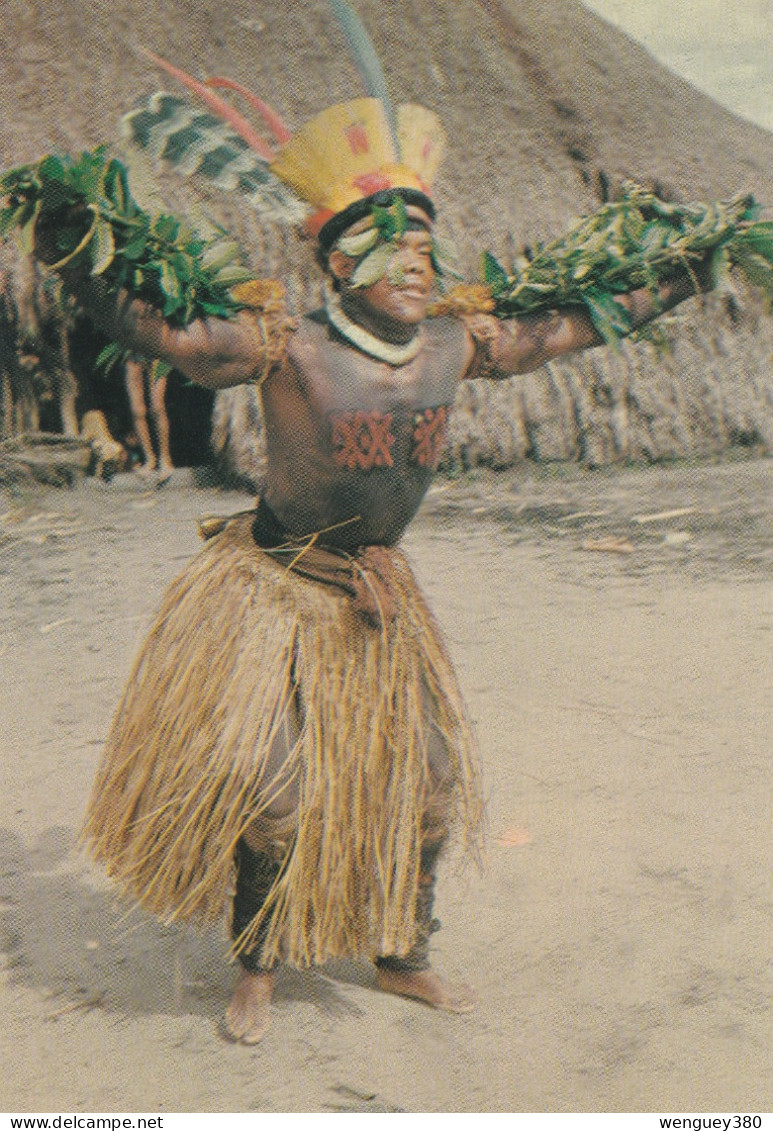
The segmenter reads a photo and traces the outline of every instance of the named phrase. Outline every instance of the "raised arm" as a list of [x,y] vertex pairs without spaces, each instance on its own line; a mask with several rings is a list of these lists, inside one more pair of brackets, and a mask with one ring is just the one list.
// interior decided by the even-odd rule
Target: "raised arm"
[[[594,326],[586,308],[579,306],[567,307],[524,314],[505,321],[486,314],[463,315],[462,319],[474,342],[475,348],[466,376],[502,379],[514,374],[528,372],[555,358],[604,344],[604,339]],[[712,284],[710,263],[693,272],[685,272],[660,285],[657,299],[645,288],[615,297],[629,312],[633,331],[695,294],[711,289]]]
[[286,316],[267,320],[256,310],[244,310],[231,319],[211,318],[195,320],[182,329],[170,326],[158,309],[121,291],[117,295],[109,290],[100,278],[68,272],[65,283],[98,327],[110,338],[125,347],[151,359],[161,359],[198,384],[215,390],[259,379],[282,360],[284,342],[293,324]]
[[283,359],[287,336],[293,325],[286,312],[283,286],[273,280],[256,280],[241,264],[237,242],[219,237],[207,240],[172,215],[150,216],[131,198],[125,166],[99,149],[76,158],[47,156],[37,163],[8,171],[0,177],[0,237],[18,229],[23,248],[60,275],[64,283],[99,328],[119,347],[162,361],[184,373],[192,381],[215,389],[261,378]]

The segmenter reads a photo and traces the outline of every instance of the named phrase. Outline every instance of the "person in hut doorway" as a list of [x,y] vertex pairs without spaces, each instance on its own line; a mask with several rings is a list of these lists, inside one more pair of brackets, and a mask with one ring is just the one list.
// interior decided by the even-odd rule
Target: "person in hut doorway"
[[[170,449],[170,424],[166,406],[166,374],[156,376],[151,365],[138,356],[130,356],[125,363],[125,383],[134,431],[141,450],[142,460],[138,473],[145,475],[156,473],[161,481],[168,479],[174,470]],[[154,434],[158,455],[154,448],[151,426]]]

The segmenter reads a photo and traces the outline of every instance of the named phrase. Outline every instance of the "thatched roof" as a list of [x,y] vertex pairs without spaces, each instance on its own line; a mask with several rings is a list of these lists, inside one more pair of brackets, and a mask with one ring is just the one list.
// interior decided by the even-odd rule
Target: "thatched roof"
[[[627,176],[683,198],[720,197],[741,189],[773,202],[773,135],[740,120],[656,63],[647,52],[573,0],[357,0],[357,7],[372,33],[396,101],[418,99],[439,112],[450,134],[450,153],[437,185],[443,231],[455,238],[471,275],[482,246],[501,254],[560,232],[573,217],[598,205],[605,186]],[[129,0],[63,0],[57,5],[4,0],[0,68],[4,78],[0,122],[0,166],[35,158],[50,149],[71,150],[115,138],[118,118],[138,97],[163,85],[158,74],[134,49],[144,43],[196,75],[227,74],[263,93],[295,127],[328,103],[360,93],[357,75],[325,0],[159,0],[142,6]],[[630,383],[662,380],[663,367],[644,348],[626,349],[623,362],[611,362],[610,391],[597,398],[598,366],[588,360],[521,382],[509,393],[480,391],[466,394],[474,409],[460,415],[459,452],[467,459],[477,442],[484,458],[505,460],[526,450],[538,454],[528,402],[556,400],[565,456],[588,456],[581,411],[583,398],[642,416]],[[674,400],[674,380],[690,409],[681,426],[697,439],[674,440],[673,449],[704,450],[733,437],[733,422],[715,421],[712,429],[695,432],[692,386],[683,390],[684,369],[719,367],[719,379],[747,402],[751,438],[769,441],[773,430],[757,373],[738,376],[741,367],[756,371],[764,333],[755,320],[752,336],[732,330],[729,359],[716,358],[717,342],[701,341],[670,377],[664,401]],[[193,194],[166,180],[164,189],[175,208],[198,205],[227,219],[250,245],[254,267],[290,277],[297,306],[310,302],[319,282],[308,245],[292,233],[264,227],[242,208],[204,191]],[[599,460],[621,455],[667,454],[660,441],[648,446],[629,419],[621,426],[619,410],[608,441],[597,452]],[[497,456],[477,434],[501,428],[501,412],[510,421]],[[560,442],[548,454],[562,455]]]

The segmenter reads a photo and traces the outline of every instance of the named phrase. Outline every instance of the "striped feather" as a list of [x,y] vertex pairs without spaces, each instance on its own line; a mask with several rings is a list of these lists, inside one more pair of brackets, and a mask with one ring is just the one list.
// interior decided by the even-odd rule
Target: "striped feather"
[[308,214],[308,208],[270,169],[268,163],[226,123],[213,114],[196,108],[179,96],[160,90],[122,118],[122,133],[125,138],[181,175],[201,177],[220,188],[241,193],[266,219],[299,224]]
[[141,48],[142,53],[168,74],[180,82],[195,94],[220,118],[231,126],[234,132],[238,134],[265,160],[271,161],[275,155],[273,150],[251,124],[226,101],[209,87],[186,72],[145,48]]

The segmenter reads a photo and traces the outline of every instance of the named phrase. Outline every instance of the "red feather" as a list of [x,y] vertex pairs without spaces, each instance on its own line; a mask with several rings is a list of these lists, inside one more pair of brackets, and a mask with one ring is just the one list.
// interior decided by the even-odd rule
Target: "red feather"
[[236,81],[221,77],[214,77],[206,80],[206,85],[213,88],[230,89],[241,95],[262,116],[272,132],[276,141],[281,145],[289,141],[292,135],[277,112],[262,99]]
[[211,110],[229,124],[240,137],[265,160],[270,163],[274,160],[275,152],[249,122],[223,99],[204,84],[146,48],[141,48],[142,52],[157,65],[186,86],[203,100]]

